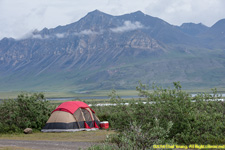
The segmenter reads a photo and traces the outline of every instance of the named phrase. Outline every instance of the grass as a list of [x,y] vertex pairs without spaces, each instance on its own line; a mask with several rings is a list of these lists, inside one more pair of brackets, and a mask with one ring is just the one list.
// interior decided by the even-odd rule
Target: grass
[[[112,90],[100,90],[98,91],[90,91],[74,92],[73,91],[67,92],[44,92],[46,97],[53,97],[51,98],[58,97],[91,97],[104,96],[108,96],[111,91]],[[138,92],[135,90],[116,90],[118,95],[123,96],[131,96],[138,95]]]
[[[210,89],[199,89],[195,90],[187,90],[185,91],[192,94],[203,93],[212,93],[212,90]],[[225,94],[225,88],[217,88],[217,93],[220,94]]]
[[[108,96],[111,91],[112,90],[101,90],[97,91],[85,91],[81,92],[65,91],[47,92],[42,92],[45,94],[45,97],[49,97],[53,98],[58,97],[56,98],[73,97],[85,97],[102,96]],[[0,90],[0,99],[5,99],[14,98],[18,97],[16,96],[22,92],[20,91],[13,91],[7,92],[5,91],[1,92]],[[138,95],[138,92],[135,90],[117,90],[117,94],[121,96],[133,96]],[[43,91],[34,91],[37,92],[41,92]],[[33,92],[28,92],[31,93],[35,93]]]
[[[61,141],[80,142],[102,142],[106,140],[107,136],[111,134],[115,134],[115,132],[111,130],[98,130],[96,131],[86,131],[70,132],[52,133],[46,133],[38,132],[31,134],[1,134],[0,137],[0,141],[1,139],[16,140],[20,140],[39,141]],[[0,150],[34,150],[30,148],[20,147],[11,146],[3,147],[0,146]]]
[[13,91],[11,92],[0,92],[0,99],[8,99],[18,97],[16,96],[22,92],[17,91]]
[[[97,91],[84,91],[80,93],[72,92],[73,91],[64,92],[60,91],[52,92],[42,92],[45,94],[45,97],[58,98],[63,97],[61,98],[68,97],[87,97],[104,96],[108,96],[111,91],[112,90],[101,90]],[[16,96],[22,92],[23,91],[16,91],[6,92],[0,91],[0,99],[14,98],[18,97]],[[120,96],[133,96],[138,95],[138,92],[135,90],[116,90],[116,93]],[[186,89],[188,90],[183,89],[183,90],[191,93],[206,92],[211,92],[211,89],[209,88],[205,88],[201,89]],[[217,88],[218,92],[225,93],[225,88]],[[34,92],[28,92],[30,93],[41,92],[43,91],[36,91]]]
[[[62,92],[64,91],[56,92],[44,92],[46,98],[63,98],[76,97],[72,100],[76,100],[83,101],[89,103],[102,103],[107,102],[110,100],[108,99],[94,99],[91,97],[104,96],[108,96],[111,92],[111,90],[101,90],[97,91],[84,91],[79,93],[70,91],[71,92]],[[0,100],[4,99],[15,98],[22,92],[20,91],[2,92],[0,90]],[[116,93],[120,96],[137,96],[138,94],[139,93],[135,90],[116,90]],[[190,89],[186,90],[183,90],[189,93],[195,94],[196,93],[212,93],[211,89]],[[53,100],[55,101],[51,101],[51,103],[56,104],[62,104],[60,103],[67,101],[65,100]],[[225,88],[217,88],[218,93],[225,93]],[[87,97],[84,99],[79,99],[79,97]],[[28,92],[31,93],[33,92]],[[38,90],[37,92],[39,92]],[[89,97],[91,98],[88,98]]]
[[[95,99],[91,100],[93,99],[83,100],[79,100],[79,99],[76,101],[82,101],[88,104],[104,103],[108,103],[109,101],[109,99]],[[50,103],[53,104],[58,105],[64,102],[69,101],[74,101],[72,100],[51,100]]]
[[115,132],[110,130],[99,130],[95,131],[86,131],[70,132],[52,133],[45,133],[39,132],[31,134],[1,134],[0,137],[0,141],[1,139],[16,140],[23,140],[42,141],[62,141],[81,142],[100,142],[104,141],[107,137],[107,136],[111,134],[115,134]]
[[8,146],[6,147],[0,147],[0,150],[35,150],[33,149],[22,147],[18,147],[12,146]]

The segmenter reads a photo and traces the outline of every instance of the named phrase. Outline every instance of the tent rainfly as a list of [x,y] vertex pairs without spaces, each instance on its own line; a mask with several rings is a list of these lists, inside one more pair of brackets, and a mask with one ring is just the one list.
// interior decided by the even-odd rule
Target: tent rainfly
[[69,102],[65,102],[59,105],[52,113],[46,124],[41,131],[44,132],[71,132],[85,130],[94,130],[99,129],[100,125],[100,121],[93,110],[85,103],[80,101],[67,101]]

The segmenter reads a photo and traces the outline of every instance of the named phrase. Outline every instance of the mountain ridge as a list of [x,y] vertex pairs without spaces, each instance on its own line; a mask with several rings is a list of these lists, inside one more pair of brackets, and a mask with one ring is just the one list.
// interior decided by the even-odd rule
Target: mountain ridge
[[[76,22],[67,25],[49,29],[45,28],[40,31],[35,31],[30,35],[25,38],[17,40],[8,38],[5,38],[0,41],[0,90],[16,90],[20,89],[45,90],[77,90],[110,89],[114,88],[123,89],[130,89],[135,87],[140,80],[148,84],[155,82],[166,86],[170,85],[173,81],[181,81],[186,88],[202,88],[216,86],[223,87],[225,82],[223,76],[225,68],[224,41],[223,34],[220,38],[215,38],[216,33],[223,32],[223,27],[215,25],[211,27],[207,27],[201,24],[184,24],[180,26],[175,26],[168,23],[159,18],[150,16],[138,11],[128,14],[117,16],[113,16],[102,12],[98,10],[94,10]],[[223,19],[216,23],[223,24]]]

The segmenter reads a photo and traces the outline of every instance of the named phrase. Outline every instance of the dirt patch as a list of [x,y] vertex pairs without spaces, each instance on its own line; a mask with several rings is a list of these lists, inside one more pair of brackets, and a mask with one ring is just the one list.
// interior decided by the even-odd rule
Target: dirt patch
[[97,144],[99,143],[85,142],[74,142],[56,141],[35,141],[17,140],[0,140],[0,147],[4,148],[8,147],[7,149],[11,147],[13,150],[14,148],[21,149],[27,149],[25,148],[32,149],[37,149],[44,150],[42,149],[49,150],[78,150],[82,148],[83,149],[87,148],[93,145]]
[[70,132],[52,133],[44,133],[40,132],[31,134],[1,134],[0,137],[0,141],[1,139],[16,140],[24,140],[47,141],[62,141],[81,142],[100,142],[105,140],[107,136],[111,134],[115,134],[115,132],[113,131],[102,130],[99,130],[95,131],[86,131]]
[[9,150],[31,150],[36,149],[55,150],[76,150],[80,149],[78,148],[85,149],[93,145],[94,145],[98,144],[102,142],[106,139],[108,135],[112,134],[116,134],[115,133],[114,131],[101,130],[97,130],[99,131],[82,131],[76,132],[48,133],[44,133],[38,132],[40,133],[26,134],[10,134],[0,135],[0,150],[6,149]]

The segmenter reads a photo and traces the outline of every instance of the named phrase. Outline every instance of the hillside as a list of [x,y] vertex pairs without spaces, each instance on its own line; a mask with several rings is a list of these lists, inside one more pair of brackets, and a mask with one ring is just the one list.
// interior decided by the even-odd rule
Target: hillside
[[165,86],[170,85],[175,81],[180,81],[185,88],[200,88],[225,87],[225,55],[224,20],[220,20],[211,27],[207,27],[201,24],[186,23],[180,26],[174,26],[158,18],[147,15],[139,11],[132,13],[119,16],[113,16],[96,10],[89,13],[78,21],[64,26],[60,26],[50,29],[45,28],[40,31],[35,31],[21,39],[4,38],[0,42],[0,91],[19,91],[23,90],[36,91],[55,91],[62,90],[69,91],[114,89],[134,89],[140,79],[144,83],[151,83],[155,82]]

